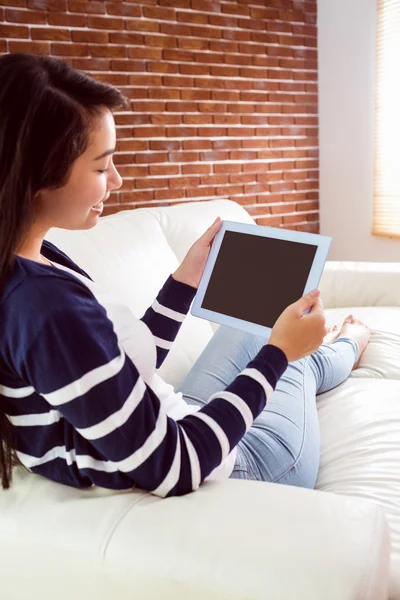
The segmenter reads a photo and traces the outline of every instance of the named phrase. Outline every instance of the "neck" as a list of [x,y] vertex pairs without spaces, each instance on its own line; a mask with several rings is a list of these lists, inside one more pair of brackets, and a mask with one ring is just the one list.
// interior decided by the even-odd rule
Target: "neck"
[[42,245],[46,232],[42,233],[32,231],[24,240],[16,252],[16,254],[22,257],[39,262],[43,262],[43,258],[41,256],[41,251]]

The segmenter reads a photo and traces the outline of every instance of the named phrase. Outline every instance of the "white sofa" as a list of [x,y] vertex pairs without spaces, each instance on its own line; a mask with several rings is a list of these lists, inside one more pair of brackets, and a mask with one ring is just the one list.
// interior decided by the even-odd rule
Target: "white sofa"
[[[281,485],[231,480],[224,483],[205,483],[198,492],[182,497],[162,500],[140,491],[116,493],[100,489],[80,490],[64,487],[23,471],[16,472],[14,484],[10,491],[0,492],[0,595],[5,600],[127,599],[241,600],[246,599],[293,600],[400,600],[400,264],[327,263],[321,287],[329,322],[338,322],[351,311],[372,326],[372,340],[361,361],[361,367],[342,385],[333,391],[318,397],[322,442],[322,454],[317,490],[305,490]],[[139,317],[150,304],[167,276],[175,269],[191,244],[217,216],[247,222],[253,221],[241,206],[226,200],[183,204],[175,207],[126,211],[101,219],[96,229],[84,232],[52,231],[49,237],[90,273],[93,278],[116,291]],[[168,382],[178,384],[214,332],[210,323],[188,316],[161,373]]]

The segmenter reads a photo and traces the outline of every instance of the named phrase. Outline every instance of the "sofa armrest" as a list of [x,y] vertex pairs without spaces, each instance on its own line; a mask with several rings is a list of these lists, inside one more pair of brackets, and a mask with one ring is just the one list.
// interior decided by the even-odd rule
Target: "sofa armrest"
[[1,588],[4,598],[23,600],[30,597],[46,600],[92,597],[98,600],[139,598],[143,600],[175,600],[180,597],[189,600],[297,600],[302,597],[311,600],[387,600],[389,561],[389,539],[386,519],[378,506],[365,500],[276,484],[231,480],[221,483],[207,482],[196,492],[186,496],[163,500],[140,491],[114,492],[98,489],[79,490],[52,483],[38,476],[17,471],[12,489],[0,493],[0,545],[3,549],[0,571]]
[[400,306],[400,263],[345,262],[331,262],[326,263],[325,269],[319,287],[325,308],[332,308],[366,306]]

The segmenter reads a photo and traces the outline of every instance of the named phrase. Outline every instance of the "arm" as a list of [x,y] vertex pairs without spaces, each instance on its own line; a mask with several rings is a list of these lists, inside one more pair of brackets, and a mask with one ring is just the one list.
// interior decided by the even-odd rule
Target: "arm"
[[176,281],[172,276],[170,276],[159,293],[156,299],[141,319],[149,328],[153,335],[157,351],[157,369],[161,366],[168,354],[171,347],[189,310],[192,301],[196,292],[196,289],[187,284]]
[[126,487],[129,482],[160,496],[185,494],[198,488],[202,481],[223,461],[261,412],[287,365],[286,357],[280,349],[267,345],[225,391],[213,397],[209,403],[198,412],[176,421],[166,415],[160,402],[139,371],[118,344],[112,325],[103,309],[84,285],[69,280],[61,287],[57,281],[45,289],[39,287],[30,295],[36,306],[31,312],[40,315],[40,319],[22,318],[23,329],[19,339],[29,340],[28,351],[15,351],[17,369],[21,377],[71,424],[76,432],[74,439],[77,465],[95,484],[113,488],[121,487],[121,476]]

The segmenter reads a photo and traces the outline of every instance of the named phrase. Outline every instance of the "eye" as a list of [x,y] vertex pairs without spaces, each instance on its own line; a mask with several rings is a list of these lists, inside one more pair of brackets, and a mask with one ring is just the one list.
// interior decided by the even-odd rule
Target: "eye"
[[98,169],[98,173],[102,173],[101,174],[111,171],[110,170],[108,167],[107,169],[99,170]]

